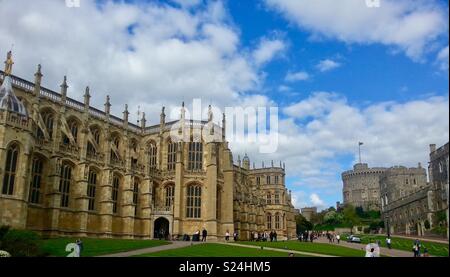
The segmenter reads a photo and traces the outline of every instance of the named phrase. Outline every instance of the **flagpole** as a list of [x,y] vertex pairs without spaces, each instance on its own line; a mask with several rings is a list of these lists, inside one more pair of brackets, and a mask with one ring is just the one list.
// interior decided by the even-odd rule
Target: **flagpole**
[[362,142],[360,142],[358,143],[359,149],[359,164],[361,164],[362,163],[361,158],[361,148]]

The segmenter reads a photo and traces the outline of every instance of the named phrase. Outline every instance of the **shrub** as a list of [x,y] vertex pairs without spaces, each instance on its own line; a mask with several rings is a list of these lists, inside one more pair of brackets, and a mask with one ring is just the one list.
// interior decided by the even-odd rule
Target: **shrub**
[[369,234],[370,232],[370,228],[366,227],[365,227],[363,231],[365,235],[366,234]]
[[34,232],[26,230],[21,230],[11,229],[3,236],[2,243],[2,249],[10,253],[14,257],[29,257],[38,256],[42,255],[38,244],[40,239],[38,234]]
[[10,227],[10,226],[9,226],[4,225],[0,226],[0,244],[1,242],[3,239],[3,238],[8,231],[9,231]]

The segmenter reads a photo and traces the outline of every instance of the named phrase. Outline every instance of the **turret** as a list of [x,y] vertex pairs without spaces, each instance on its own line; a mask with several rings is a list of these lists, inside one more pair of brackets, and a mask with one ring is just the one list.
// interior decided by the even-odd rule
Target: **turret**
[[244,169],[249,170],[250,168],[250,160],[247,154],[246,153],[243,159],[243,167]]

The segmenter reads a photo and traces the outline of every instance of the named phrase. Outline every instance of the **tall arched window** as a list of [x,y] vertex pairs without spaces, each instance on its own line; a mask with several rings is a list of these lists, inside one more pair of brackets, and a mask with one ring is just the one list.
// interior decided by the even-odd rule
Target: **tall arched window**
[[5,167],[5,174],[3,179],[3,183],[2,194],[9,195],[13,195],[14,191],[14,186],[16,178],[17,163],[19,151],[19,148],[17,144],[12,144],[12,145],[8,147]]
[[[51,140],[53,136],[53,132],[54,116],[52,112],[50,111],[44,111],[46,112],[42,112],[41,115],[43,122],[44,126],[42,127],[46,128],[46,130],[49,136],[50,141]],[[44,137],[43,129],[42,131],[41,128],[38,128],[37,134],[38,138],[43,139]]]
[[47,131],[50,137],[50,140],[53,136],[53,130],[54,120],[54,116],[52,112],[47,112],[43,114],[43,120],[47,129]]
[[270,229],[268,230],[272,229],[272,217],[271,213],[267,213],[266,216],[266,223],[267,229]]
[[279,184],[279,176],[275,176],[275,184]]
[[[75,143],[77,142],[78,138],[78,124],[76,120],[72,119],[73,120],[69,120],[68,125],[70,133],[71,131],[72,136],[74,139]],[[63,137],[63,143],[66,144],[70,144],[70,142],[69,138],[65,135]]]
[[203,166],[203,144],[200,142],[191,142],[189,143],[188,164],[188,170],[193,170],[195,171],[202,170]]
[[191,185],[187,187],[187,197],[186,216],[188,218],[201,218],[201,186],[197,185]]
[[60,182],[59,187],[59,191],[61,194],[61,199],[60,206],[63,207],[69,207],[70,190],[72,179],[72,167],[68,164],[63,164],[61,168]]
[[148,154],[149,156],[149,168],[152,169],[156,169],[157,167],[157,146],[153,143],[149,144]]
[[272,196],[270,192],[268,192],[266,196],[266,204],[270,205],[271,203],[272,205]]
[[[100,144],[100,131],[99,129],[95,127],[90,129],[92,136],[93,141],[98,145]],[[96,151],[94,146],[93,146],[91,142],[88,142],[87,147],[87,153],[92,156],[96,155]]]
[[165,188],[165,207],[171,207],[173,205],[174,201],[174,197],[175,189],[174,185],[167,185]]
[[275,229],[280,229],[280,214],[277,212],[275,215]]
[[118,176],[114,174],[113,179],[112,195],[113,209],[113,213],[116,214],[118,213],[118,207],[119,193],[120,181]]
[[95,211],[95,202],[96,192],[97,178],[97,174],[95,171],[91,170],[89,171],[88,182],[87,190],[88,204],[88,210],[91,211]]
[[177,147],[177,143],[170,142],[168,145],[168,156],[167,167],[168,171],[172,171],[175,170],[176,164],[176,157]]
[[271,176],[266,176],[266,182],[267,184],[271,184]]
[[280,200],[279,193],[275,193],[275,204],[280,204]]
[[133,203],[135,206],[135,216],[139,215],[138,214],[139,208],[139,180],[136,178],[135,178],[133,186]]
[[256,185],[258,185],[259,186],[261,182],[260,183],[261,180],[259,176],[257,177],[256,178]]
[[42,192],[41,194],[42,187],[43,163],[42,159],[36,157],[36,158],[33,159],[32,166],[32,177],[30,185],[29,202],[32,203],[37,204],[41,203],[41,198]]

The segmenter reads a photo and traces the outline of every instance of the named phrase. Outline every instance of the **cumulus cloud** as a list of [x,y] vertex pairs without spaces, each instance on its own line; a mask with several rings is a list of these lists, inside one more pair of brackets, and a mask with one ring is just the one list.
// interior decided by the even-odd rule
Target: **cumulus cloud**
[[[187,4],[199,4],[194,10],[157,2],[141,2],[134,4],[121,1],[106,1],[99,4],[94,1],[83,1],[80,8],[67,8],[63,1],[42,0],[34,1],[19,0],[17,1],[2,1],[0,13],[3,22],[0,26],[0,52],[5,53],[14,43],[14,54],[15,62],[14,73],[27,79],[32,79],[37,64],[41,62],[44,76],[43,83],[46,87],[58,90],[64,74],[68,76],[70,97],[81,99],[85,86],[91,86],[92,104],[97,107],[103,107],[106,94],[110,94],[114,113],[121,114],[124,103],[128,103],[131,110],[131,118],[136,118],[137,104],[147,113],[149,124],[157,124],[161,107],[165,105],[168,109],[197,97],[209,100],[214,104],[229,105],[239,100],[241,94],[258,88],[261,81],[260,73],[254,64],[253,58],[241,52],[239,32],[231,22],[221,1],[213,1],[206,4],[201,1],[179,1]],[[268,61],[271,55],[258,54],[259,62]]]
[[290,72],[286,75],[285,80],[285,81],[290,82],[306,81],[306,80],[310,79],[310,74],[304,71],[299,71],[301,72],[293,72],[295,73]]
[[274,40],[266,39],[262,39],[257,49],[253,52],[253,56],[254,60],[257,65],[262,65],[270,61],[279,54],[283,52],[286,48],[285,44],[282,40],[278,39],[272,39]]
[[330,59],[324,59],[326,60],[321,60],[316,66],[317,69],[321,72],[326,72],[337,68],[341,66],[341,64],[337,62]]
[[449,47],[448,45],[440,51],[437,56],[437,62],[439,65],[440,69],[444,71],[448,71],[449,67]]
[[310,195],[310,201],[312,205],[312,206],[316,207],[320,209],[323,209],[325,207],[325,203],[320,197],[317,193],[314,193]]
[[278,12],[302,29],[311,32],[313,38],[337,39],[346,43],[373,44],[377,43],[393,47],[404,52],[408,56],[416,60],[421,59],[424,51],[440,37],[448,33],[448,11],[437,1],[423,1],[389,0],[381,1],[381,8],[367,8],[365,1],[357,0],[318,0],[314,1],[304,0],[263,0],[268,7]]

